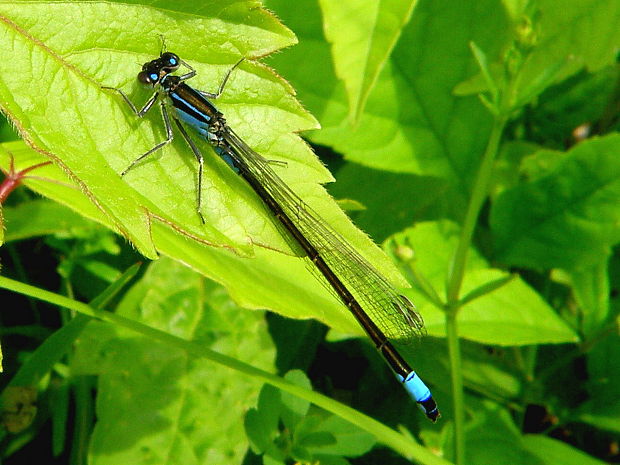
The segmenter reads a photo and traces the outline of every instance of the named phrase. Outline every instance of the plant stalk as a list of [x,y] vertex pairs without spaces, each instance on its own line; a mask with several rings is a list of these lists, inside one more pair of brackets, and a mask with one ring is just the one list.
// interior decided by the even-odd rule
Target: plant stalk
[[446,330],[448,341],[451,369],[455,430],[455,464],[464,465],[466,454],[464,397],[460,346],[458,338],[458,325],[457,320],[458,312],[461,306],[460,293],[467,262],[467,254],[471,244],[475,227],[481,209],[487,197],[495,161],[506,120],[501,116],[496,116],[494,122],[489,139],[473,188],[471,198],[465,216],[457,248],[454,255],[448,275],[447,285],[446,320]]
[[193,357],[206,359],[261,380],[284,391],[306,400],[348,421],[375,436],[378,441],[410,460],[414,460],[418,463],[432,465],[450,465],[448,462],[414,441],[410,437],[400,433],[356,410],[319,393],[293,384],[284,379],[233,358],[208,349],[200,344],[177,337],[165,332],[145,325],[137,321],[106,311],[97,309],[88,305],[48,291],[0,276],[0,287],[9,290],[39,299],[131,330],[152,340],[162,342],[184,350]]

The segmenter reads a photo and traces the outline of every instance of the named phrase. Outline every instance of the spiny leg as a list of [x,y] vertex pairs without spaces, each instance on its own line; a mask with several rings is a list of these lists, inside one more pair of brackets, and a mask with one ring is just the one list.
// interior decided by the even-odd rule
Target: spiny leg
[[286,168],[288,167],[288,163],[285,161],[270,159],[266,159],[266,161],[269,165],[276,166],[282,168]]
[[190,71],[180,76],[179,77],[179,81],[184,81],[192,78],[197,74],[194,68],[191,66],[186,62],[180,59],[179,58],[180,63],[186,67]]
[[194,142],[189,136],[180,121],[175,117],[174,119],[183,137],[189,145],[197,160],[199,165],[198,175],[197,190],[197,212],[203,224],[207,223],[206,222],[201,212],[201,208],[203,168],[204,163],[203,156],[199,149]]
[[170,120],[167,109],[164,102],[160,102],[162,115],[164,122],[167,135],[167,138],[134,160],[125,170],[121,172],[121,178],[129,171],[138,163],[145,158],[154,152],[160,149],[171,142],[174,137],[172,127],[170,123]]
[[165,38],[163,34],[158,34],[161,41],[160,57],[166,51],[167,47],[166,48]]
[[139,111],[135,105],[121,89],[113,87],[105,86],[101,86],[102,89],[112,90],[120,94],[126,103],[137,116],[141,118],[149,111],[157,100],[160,92],[155,92],[144,105]]
[[227,72],[219,87],[217,93],[212,93],[198,90],[199,93],[207,98],[216,99],[222,94],[228,80],[233,70],[237,67],[246,59],[242,57],[242,58],[235,63]]

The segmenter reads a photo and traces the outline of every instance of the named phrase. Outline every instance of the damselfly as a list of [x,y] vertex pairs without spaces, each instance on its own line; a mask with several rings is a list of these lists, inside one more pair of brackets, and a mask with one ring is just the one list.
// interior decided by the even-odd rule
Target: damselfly
[[[215,99],[221,95],[232,71],[242,60],[228,71],[216,93],[198,91],[184,82],[196,76],[196,71],[174,53],[162,52],[158,58],[144,64],[137,77],[140,82],[153,88],[154,93],[140,110],[136,107],[121,89],[111,88],[119,93],[138,117],[143,117],[155,104],[159,103],[166,131],[167,138],[134,160],[120,175],[125,174],[144,158],[171,142],[174,136],[171,120],[173,120],[198,161],[197,204],[198,214],[204,223],[201,207],[203,164],[203,155],[184,127],[190,126],[211,145],[219,156],[252,187],[293,241],[302,249],[305,256],[328,286],[351,312],[408,391],[430,420],[435,421],[440,415],[430,391],[388,339],[411,338],[423,331],[423,321],[411,302],[397,291],[372,265],[357,252],[289,187],[283,182],[270,165],[269,161],[250,148],[228,125],[224,117],[208,99]],[[188,70],[185,74],[173,75],[182,65]],[[171,115],[168,110],[169,105],[175,110]]]

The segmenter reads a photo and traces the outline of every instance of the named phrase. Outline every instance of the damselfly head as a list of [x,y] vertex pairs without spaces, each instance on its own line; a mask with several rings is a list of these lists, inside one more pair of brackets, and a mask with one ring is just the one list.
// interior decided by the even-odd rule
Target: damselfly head
[[177,55],[173,53],[169,52],[165,52],[160,55],[159,61],[161,66],[169,72],[175,71],[180,67],[181,61]]
[[160,78],[167,73],[162,74],[162,70],[148,69],[143,69],[138,75],[138,79],[141,83],[146,85],[155,86],[159,82]]
[[181,61],[176,54],[169,52],[163,52],[160,57],[147,63],[142,66],[142,70],[138,75],[138,79],[141,83],[155,87],[168,74],[175,71],[179,68]]

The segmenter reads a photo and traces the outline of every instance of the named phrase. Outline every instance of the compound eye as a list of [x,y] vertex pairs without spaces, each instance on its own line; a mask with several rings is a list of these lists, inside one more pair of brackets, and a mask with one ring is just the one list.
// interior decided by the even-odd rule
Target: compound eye
[[159,74],[152,72],[147,71],[143,71],[138,74],[138,79],[142,84],[155,85],[159,80]]
[[161,55],[161,59],[164,64],[165,67],[172,68],[178,68],[180,64],[180,60],[178,56],[175,54],[170,52],[166,52]]

